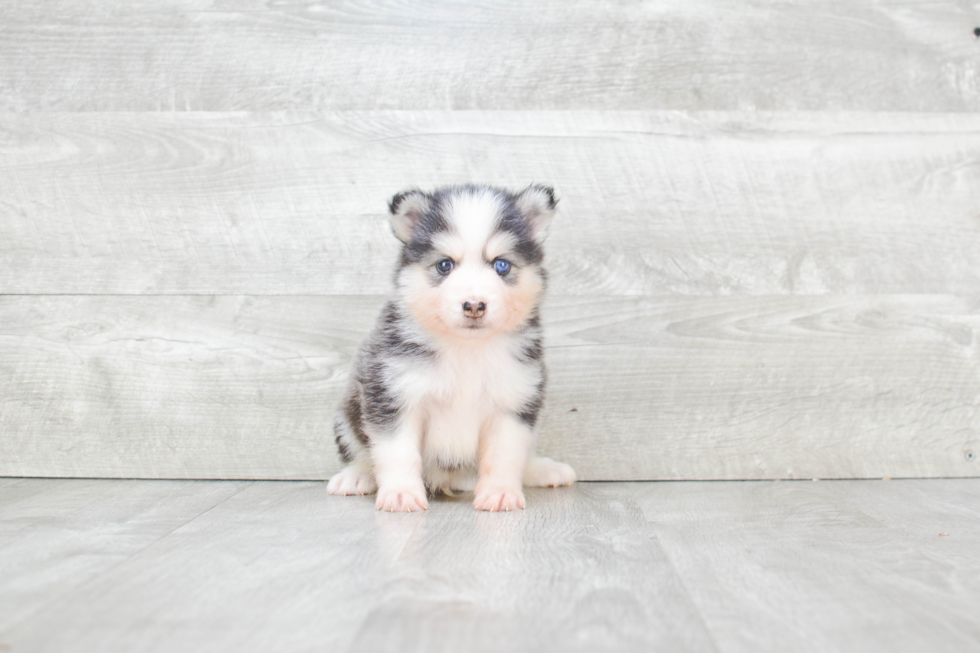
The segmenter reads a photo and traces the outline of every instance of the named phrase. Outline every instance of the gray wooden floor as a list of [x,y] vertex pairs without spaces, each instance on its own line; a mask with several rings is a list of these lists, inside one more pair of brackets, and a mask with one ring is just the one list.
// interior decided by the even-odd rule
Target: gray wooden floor
[[436,499],[427,513],[409,515],[376,513],[369,497],[329,497],[317,482],[64,480],[0,478],[0,651],[726,651],[975,651],[980,649],[980,479],[861,481],[587,483],[561,490],[531,490],[527,511],[505,514],[476,513],[465,496]]

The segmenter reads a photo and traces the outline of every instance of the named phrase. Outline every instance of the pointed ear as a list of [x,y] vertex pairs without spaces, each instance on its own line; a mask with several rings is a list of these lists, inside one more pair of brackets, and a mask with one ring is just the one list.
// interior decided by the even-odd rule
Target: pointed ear
[[432,197],[420,190],[413,189],[395,195],[389,203],[390,219],[393,232],[396,237],[404,243],[409,242],[419,221],[431,205]]
[[515,202],[518,209],[530,225],[533,238],[540,244],[544,239],[553,216],[557,202],[553,188],[540,185],[531,185],[516,196]]

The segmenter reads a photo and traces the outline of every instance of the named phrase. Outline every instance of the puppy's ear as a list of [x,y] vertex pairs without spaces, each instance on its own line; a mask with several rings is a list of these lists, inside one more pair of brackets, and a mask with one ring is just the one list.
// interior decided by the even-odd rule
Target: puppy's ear
[[393,232],[396,237],[404,243],[409,242],[416,227],[421,218],[430,207],[433,197],[417,189],[414,189],[396,194],[389,203],[390,219]]
[[539,243],[544,240],[553,216],[557,202],[553,188],[540,185],[531,185],[516,196],[515,201],[517,207],[529,224],[533,238]]

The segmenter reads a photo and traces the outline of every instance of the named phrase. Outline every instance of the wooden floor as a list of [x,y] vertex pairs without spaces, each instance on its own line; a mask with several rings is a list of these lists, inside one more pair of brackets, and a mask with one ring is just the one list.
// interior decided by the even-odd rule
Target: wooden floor
[[529,491],[529,509],[509,514],[476,513],[465,496],[436,499],[427,513],[409,515],[376,513],[370,497],[331,498],[317,482],[7,479],[0,479],[0,651],[565,651],[980,651],[980,479],[867,481],[585,483],[569,489]]

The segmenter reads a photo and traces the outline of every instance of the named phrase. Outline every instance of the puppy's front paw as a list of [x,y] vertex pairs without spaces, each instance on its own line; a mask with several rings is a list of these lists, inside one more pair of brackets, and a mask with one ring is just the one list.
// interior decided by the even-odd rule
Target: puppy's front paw
[[535,457],[528,462],[525,472],[523,484],[528,487],[554,487],[571,485],[577,480],[576,473],[569,465],[544,457]]
[[328,493],[334,495],[360,495],[371,494],[376,491],[376,484],[373,475],[351,464],[333,476],[329,481],[327,488]]
[[524,494],[520,487],[512,487],[481,485],[476,488],[475,494],[474,509],[488,511],[506,511],[524,509],[526,505]]
[[376,503],[376,509],[388,512],[416,512],[429,509],[424,486],[420,482],[416,485],[387,485],[379,488]]

